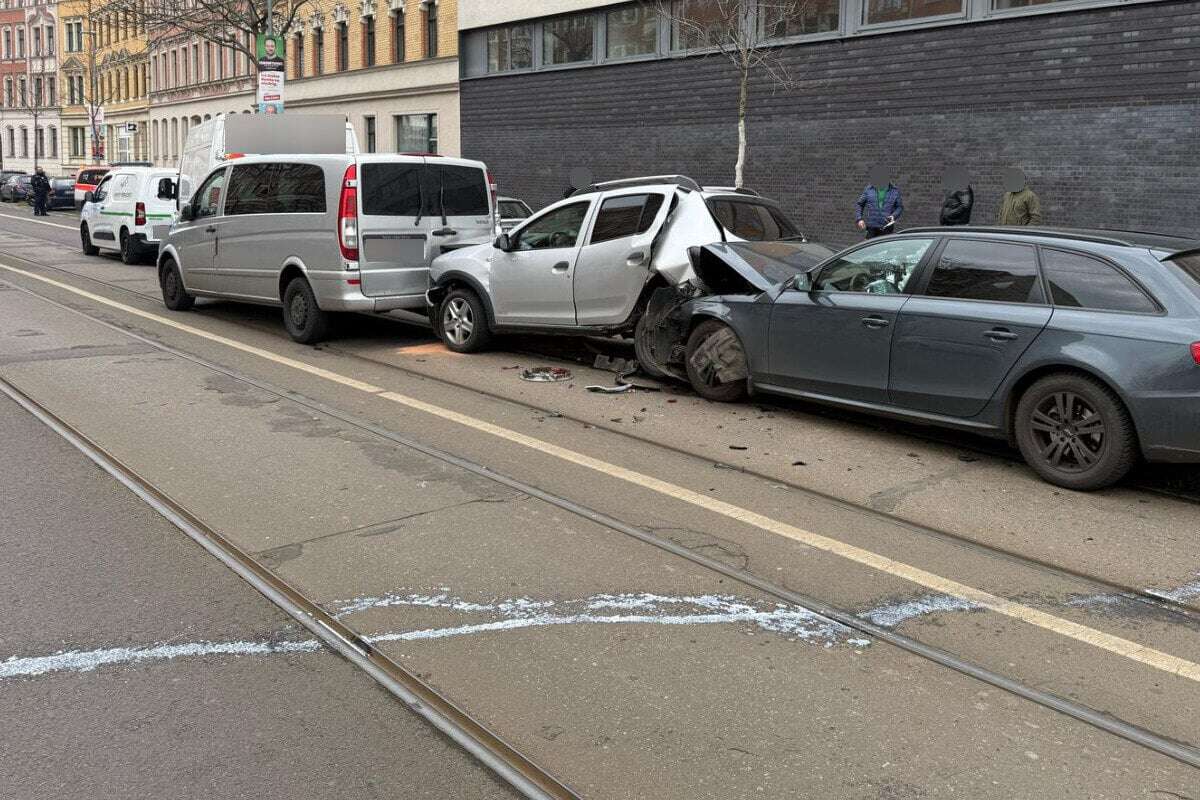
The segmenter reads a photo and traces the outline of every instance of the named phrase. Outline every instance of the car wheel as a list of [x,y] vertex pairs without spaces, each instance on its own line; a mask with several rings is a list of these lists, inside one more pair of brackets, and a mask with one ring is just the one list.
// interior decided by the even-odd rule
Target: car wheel
[[706,399],[717,402],[735,402],[748,397],[748,367],[745,351],[732,328],[715,320],[706,320],[698,325],[689,337],[686,349],[685,365],[688,377],[695,391]]
[[284,323],[288,333],[295,341],[305,344],[314,344],[327,337],[330,327],[330,313],[320,310],[311,287],[306,279],[298,277],[289,282],[284,292],[283,301],[283,313]]
[[462,353],[476,352],[486,348],[490,341],[491,335],[482,301],[473,290],[465,288],[455,288],[448,292],[440,305],[438,332],[446,346],[452,351]]
[[85,223],[80,227],[82,251],[86,256],[96,256],[99,252],[99,248],[94,245],[91,240],[88,225]]
[[1129,472],[1138,457],[1136,432],[1128,412],[1119,398],[1105,385],[1087,376],[1065,373],[1041,378],[1020,397],[1015,418],[1017,443],[1026,462],[1046,481],[1062,487],[1083,492],[1113,485]]
[[178,267],[174,261],[168,259],[163,265],[159,274],[160,287],[164,303],[167,308],[174,311],[186,311],[194,307],[195,297],[186,292]]
[[673,376],[659,364],[649,338],[649,333],[646,329],[648,318],[646,314],[642,314],[635,327],[634,338],[634,348],[639,367],[646,375],[658,379],[665,379]]
[[138,263],[141,259],[141,249],[136,240],[123,228],[120,233],[120,255],[123,263],[130,265]]

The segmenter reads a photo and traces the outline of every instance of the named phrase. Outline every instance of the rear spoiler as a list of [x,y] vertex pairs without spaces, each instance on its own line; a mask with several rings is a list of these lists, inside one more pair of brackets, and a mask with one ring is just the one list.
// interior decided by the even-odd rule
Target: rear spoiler
[[1200,255],[1200,247],[1196,247],[1175,252],[1167,255],[1160,259],[1161,262],[1171,261],[1183,257],[1195,255]]

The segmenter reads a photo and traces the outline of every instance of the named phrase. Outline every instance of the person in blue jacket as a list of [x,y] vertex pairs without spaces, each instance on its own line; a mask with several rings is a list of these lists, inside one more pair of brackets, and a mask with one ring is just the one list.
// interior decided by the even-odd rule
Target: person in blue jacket
[[890,181],[890,170],[883,166],[876,166],[869,172],[870,183],[860,195],[856,203],[857,212],[856,221],[858,229],[864,231],[867,239],[895,232],[897,222],[904,211],[900,189]]

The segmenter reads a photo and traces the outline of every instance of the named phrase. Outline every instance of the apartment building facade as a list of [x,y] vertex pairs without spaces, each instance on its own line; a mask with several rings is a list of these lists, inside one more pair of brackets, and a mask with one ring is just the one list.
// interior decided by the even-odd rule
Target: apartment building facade
[[[1117,227],[1197,234],[1200,221],[1178,212],[1177,201],[1200,182],[1200,111],[1195,54],[1200,43],[1200,3],[1189,0],[810,0],[791,16],[752,15],[753,30],[793,82],[782,86],[760,71],[751,74],[746,184],[783,203],[806,232],[837,245],[856,239],[854,207],[872,164],[888,165],[905,197],[903,224],[938,224],[944,167],[957,164],[969,170],[976,198],[974,222],[994,223],[1002,196],[1002,169],[1021,166],[1040,197],[1048,225]],[[705,23],[707,2],[674,0],[666,17],[654,13],[655,4],[612,0],[530,0],[520,3],[460,0],[462,137],[464,150],[488,162],[504,191],[538,204],[559,198],[577,167],[598,179],[681,172],[708,184],[732,182],[737,148],[737,71],[675,21],[679,16]]]
[[60,119],[56,4],[50,0],[5,0],[0,6],[0,101],[0,160],[4,168],[32,172],[36,166],[44,166],[50,174],[57,173],[59,165]]

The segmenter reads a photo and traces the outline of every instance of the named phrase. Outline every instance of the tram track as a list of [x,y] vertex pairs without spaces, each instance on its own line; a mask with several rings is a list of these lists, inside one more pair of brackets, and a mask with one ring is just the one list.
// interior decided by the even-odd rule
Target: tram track
[[[478,463],[402,435],[293,390],[280,387],[162,343],[16,284],[5,282],[16,289],[134,339],[151,348],[179,358],[327,416],[394,445],[420,453],[542,501],[628,537],[643,542],[789,604],[798,605],[877,640],[1167,756],[1195,768],[1200,768],[1200,750],[1093,708],[1001,674],[944,649],[926,644],[864,619],[853,612],[777,584],[752,573],[707,556],[649,531]],[[444,729],[458,742],[465,733],[470,747],[483,747],[486,762],[530,797],[574,797],[570,790],[500,740],[413,676],[398,674],[362,637],[307,600],[249,554],[242,551],[153,486],[153,482],[129,469],[10,382],[0,380],[0,388],[60,433],[164,515],[345,656],[364,668],[418,712],[429,711],[435,725],[451,725]],[[1156,604],[1180,615],[1180,621],[1194,622],[1194,615],[1185,607],[1173,608],[1159,598],[1150,597]]]
[[[523,400],[519,400],[462,382],[431,375],[326,342],[318,346],[323,352],[357,361],[517,407],[538,414],[551,415],[566,422],[589,426],[637,444],[736,471],[749,477],[785,487],[806,497],[867,518],[900,527],[909,532],[1059,578],[1074,579],[1088,582],[1097,588],[1096,594],[1119,595],[1145,606],[1172,614],[1184,624],[1200,628],[1200,610],[1189,604],[1166,597],[1152,590],[1012,551],[950,531],[930,526],[754,469],[712,460],[681,447],[640,437],[624,429]],[[157,304],[157,296],[61,267],[7,254],[9,258],[36,268],[46,269],[74,277]],[[281,341],[289,341],[279,327],[254,320],[238,320],[239,325]],[[921,436],[924,440],[963,449],[971,449],[961,442],[934,436]],[[976,452],[994,457],[1005,457],[997,448],[977,447]],[[1163,493],[1175,500],[1200,505],[1200,498]]]

